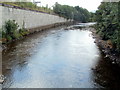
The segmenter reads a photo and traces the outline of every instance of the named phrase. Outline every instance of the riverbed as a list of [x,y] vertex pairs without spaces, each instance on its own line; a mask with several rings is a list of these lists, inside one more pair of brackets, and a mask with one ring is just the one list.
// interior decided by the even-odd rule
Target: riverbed
[[[3,63],[3,73],[5,76],[5,80],[3,86],[3,88],[99,88],[110,87],[108,88],[115,87],[119,87],[120,81],[119,74],[116,75],[115,70],[120,71],[116,69],[117,67],[109,63],[109,60],[104,58],[104,56],[100,51],[98,47],[94,42],[95,40],[92,35],[92,33],[89,28],[82,29],[82,30],[78,29],[70,30],[65,30],[64,27],[60,27],[54,29],[48,30],[38,33],[32,34],[19,41],[16,41],[8,45],[6,50],[3,51],[2,59]],[[110,85],[115,84],[112,86]]]

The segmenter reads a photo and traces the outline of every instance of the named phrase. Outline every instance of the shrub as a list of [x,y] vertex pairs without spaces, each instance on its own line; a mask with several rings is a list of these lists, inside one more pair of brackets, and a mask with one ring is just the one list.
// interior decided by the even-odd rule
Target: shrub
[[24,28],[24,23],[25,25],[24,21],[23,24],[22,28],[21,28],[18,30],[19,25],[14,21],[16,20],[9,20],[7,21],[6,21],[4,26],[3,26],[1,30],[0,28],[0,34],[1,32],[0,37],[8,40],[5,41],[10,41],[14,39],[17,39],[29,33],[27,30],[27,29]]
[[5,26],[4,26],[7,37],[8,35],[13,39],[15,39],[15,35],[17,32],[19,25],[14,21],[16,20],[7,20],[9,21],[5,22]]
[[12,39],[12,37],[8,35],[6,37],[7,41],[11,41]]

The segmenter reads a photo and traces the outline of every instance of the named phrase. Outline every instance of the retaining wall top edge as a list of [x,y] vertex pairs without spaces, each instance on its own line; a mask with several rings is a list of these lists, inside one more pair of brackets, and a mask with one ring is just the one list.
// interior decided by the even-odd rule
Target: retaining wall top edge
[[[18,9],[22,10],[29,11],[37,13],[40,13],[52,15],[60,17],[59,15],[47,13],[45,12],[34,10],[26,8],[19,7],[6,4],[4,4],[0,2],[0,6],[10,8]],[[62,18],[64,18],[63,16]]]

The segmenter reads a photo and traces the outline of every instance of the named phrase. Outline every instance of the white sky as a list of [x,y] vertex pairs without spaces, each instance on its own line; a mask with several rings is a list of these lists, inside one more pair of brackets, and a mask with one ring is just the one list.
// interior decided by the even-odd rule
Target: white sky
[[41,2],[41,6],[46,6],[47,3],[49,8],[50,7],[54,5],[56,1],[57,2],[60,4],[65,5],[75,6],[79,6],[85,8],[90,11],[94,11],[98,9],[97,8],[100,4],[102,1],[103,0],[49,0],[51,1],[45,0],[34,0],[36,1],[40,1]]

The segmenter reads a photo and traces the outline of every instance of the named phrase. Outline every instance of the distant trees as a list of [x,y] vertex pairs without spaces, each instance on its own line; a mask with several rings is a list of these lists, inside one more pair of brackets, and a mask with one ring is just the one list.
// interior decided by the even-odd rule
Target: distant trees
[[95,13],[91,12],[90,11],[90,16],[89,21],[94,22],[95,22]]
[[56,2],[54,7],[53,8],[54,13],[59,14],[57,15],[62,16],[68,19],[72,19],[72,17],[73,7],[66,5],[61,5]]
[[118,4],[119,3],[111,2],[113,3],[109,2],[105,2],[101,3],[101,4],[95,14],[96,14],[95,17],[95,19],[97,22],[96,28],[98,33],[99,33],[102,38],[102,39],[107,40],[111,40],[113,44],[116,51],[120,52],[120,22],[119,18],[120,20],[119,13],[120,8]]
[[67,5],[62,5],[56,2],[54,8],[53,6],[53,11],[57,14],[64,17],[68,19],[74,19],[76,21],[84,22],[88,22],[90,17],[90,14],[88,10],[84,9],[83,8],[78,6],[74,7]]
[[83,9],[82,7],[76,6],[75,8],[76,10],[74,20],[76,20],[84,22],[88,22],[90,17],[90,14],[87,9]]

